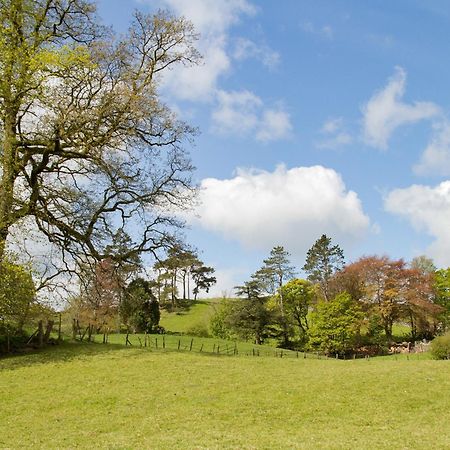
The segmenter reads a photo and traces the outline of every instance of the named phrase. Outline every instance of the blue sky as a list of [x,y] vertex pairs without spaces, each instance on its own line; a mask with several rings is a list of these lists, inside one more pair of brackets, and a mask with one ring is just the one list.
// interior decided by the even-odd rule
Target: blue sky
[[349,262],[367,254],[386,254],[392,257],[409,259],[421,254],[432,257],[440,267],[450,266],[450,63],[448,52],[450,41],[450,6],[447,1],[405,0],[362,1],[240,0],[100,0],[99,13],[105,23],[120,31],[126,31],[135,9],[151,12],[163,7],[191,20],[200,34],[198,47],[204,57],[201,67],[174,71],[162,83],[161,94],[182,118],[201,131],[190,151],[197,170],[194,176],[201,187],[201,206],[188,220],[187,240],[201,251],[204,261],[217,269],[218,284],[213,293],[219,295],[248,278],[275,245],[285,245],[297,267],[301,267],[307,250],[323,232],[342,247]]

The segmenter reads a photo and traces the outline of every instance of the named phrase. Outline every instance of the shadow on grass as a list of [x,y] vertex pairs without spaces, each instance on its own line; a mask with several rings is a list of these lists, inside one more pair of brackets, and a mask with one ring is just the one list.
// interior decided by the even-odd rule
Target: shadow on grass
[[183,315],[189,313],[190,309],[195,306],[201,304],[208,305],[212,302],[208,300],[185,300],[179,299],[181,300],[177,300],[176,304],[173,306],[169,304],[162,307],[169,313],[173,313],[179,315]]
[[11,370],[33,365],[51,363],[61,363],[68,362],[74,359],[95,356],[126,348],[124,345],[118,344],[83,343],[76,342],[64,342],[60,344],[49,346],[41,350],[30,350],[26,352],[0,356],[0,372],[3,370]]

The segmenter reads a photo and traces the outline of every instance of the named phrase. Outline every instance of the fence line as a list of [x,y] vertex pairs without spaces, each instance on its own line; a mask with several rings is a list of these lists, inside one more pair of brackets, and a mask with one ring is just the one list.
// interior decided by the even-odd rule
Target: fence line
[[[237,342],[232,343],[214,342],[204,342],[201,338],[197,339],[190,337],[170,339],[166,339],[166,335],[151,335],[147,334],[141,335],[135,335],[128,333],[121,336],[121,342],[115,342],[113,343],[123,344],[127,347],[133,347],[172,351],[202,353],[223,356],[237,356],[268,357],[298,359],[329,359],[326,355],[318,353],[311,353],[275,348],[271,350],[265,347],[239,348]],[[109,333],[104,333],[101,337],[101,342],[105,344],[109,343]],[[95,337],[91,336],[91,341],[95,342]]]

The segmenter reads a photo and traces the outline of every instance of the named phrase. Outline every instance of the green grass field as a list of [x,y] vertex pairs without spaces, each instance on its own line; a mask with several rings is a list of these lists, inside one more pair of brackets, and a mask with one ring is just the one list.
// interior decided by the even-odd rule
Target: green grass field
[[168,312],[162,309],[160,324],[163,327],[168,331],[188,334],[192,329],[201,327],[207,330],[210,318],[214,313],[221,300],[221,299],[214,298],[212,299],[206,299],[188,302],[189,307],[179,308],[174,312]]
[[284,358],[231,357],[96,344],[66,344],[37,353],[0,360],[0,448],[220,449],[285,449],[289,448],[368,449],[443,449],[450,447],[450,361],[378,359],[346,361]]

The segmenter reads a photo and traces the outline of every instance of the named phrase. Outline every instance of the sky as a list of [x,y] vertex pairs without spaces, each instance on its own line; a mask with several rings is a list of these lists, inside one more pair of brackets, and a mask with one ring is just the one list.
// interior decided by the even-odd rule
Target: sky
[[231,295],[233,287],[248,279],[275,245],[284,245],[300,275],[307,251],[322,234],[326,234],[343,249],[348,263],[364,255],[378,254],[408,260],[423,254],[433,259],[438,267],[450,266],[450,6],[446,0],[374,0],[370,2],[355,0],[260,0],[99,0],[97,10],[103,22],[121,33],[126,31],[135,10],[152,13],[160,9],[167,9],[192,21],[199,35],[198,48],[203,56],[202,64],[196,67],[175,69],[161,82],[160,95],[182,119],[201,130],[193,145],[188,147],[196,169],[194,178],[200,187],[199,206],[187,218],[186,240],[199,250],[201,259],[216,269],[217,283],[210,295]]

